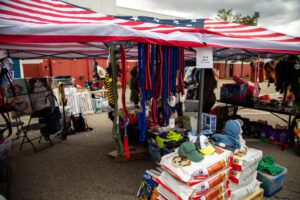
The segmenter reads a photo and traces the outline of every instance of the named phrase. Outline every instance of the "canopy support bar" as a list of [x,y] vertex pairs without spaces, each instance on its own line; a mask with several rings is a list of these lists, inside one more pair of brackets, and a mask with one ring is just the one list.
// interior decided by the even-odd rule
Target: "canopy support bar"
[[197,130],[197,134],[201,134],[200,133],[203,128],[202,118],[203,102],[203,95],[204,85],[204,81],[205,69],[201,68],[200,71],[200,80],[198,84],[198,92],[199,102],[198,119]]

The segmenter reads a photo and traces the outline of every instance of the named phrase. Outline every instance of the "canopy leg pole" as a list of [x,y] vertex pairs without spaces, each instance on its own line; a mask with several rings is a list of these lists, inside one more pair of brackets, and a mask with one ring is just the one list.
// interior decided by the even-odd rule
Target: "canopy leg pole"
[[114,140],[116,149],[118,154],[119,155],[123,154],[124,150],[123,144],[119,133],[117,130],[119,130],[118,125],[119,127],[118,120],[118,104],[117,85],[116,87],[117,79],[117,73],[116,56],[115,49],[113,45],[110,49],[111,60],[112,74],[112,84],[113,88],[114,104],[114,118],[112,132],[112,136]]
[[199,102],[198,119],[197,129],[197,133],[200,134],[201,130],[203,129],[202,124],[203,126],[202,120],[203,122],[202,118],[203,102],[203,95],[204,85],[205,69],[202,69],[201,67],[200,72],[200,80],[198,86],[198,92]]

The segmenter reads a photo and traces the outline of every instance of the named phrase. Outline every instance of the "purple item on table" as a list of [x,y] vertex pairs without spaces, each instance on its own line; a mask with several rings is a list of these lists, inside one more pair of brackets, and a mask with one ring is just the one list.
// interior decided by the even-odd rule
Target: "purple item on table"
[[167,132],[162,132],[164,133],[160,133],[159,135],[161,138],[168,139],[167,137],[169,133]]
[[278,134],[277,130],[272,128],[272,131],[271,129],[268,136],[269,140],[274,141],[278,141]]
[[293,139],[294,141],[294,132],[292,131],[290,131],[286,129],[277,129],[278,138],[278,142],[280,142],[282,144],[290,144],[294,142]]
[[269,134],[271,133],[273,129],[272,126],[268,125],[265,124],[264,126],[263,124],[260,130],[260,137],[264,138],[268,138]]

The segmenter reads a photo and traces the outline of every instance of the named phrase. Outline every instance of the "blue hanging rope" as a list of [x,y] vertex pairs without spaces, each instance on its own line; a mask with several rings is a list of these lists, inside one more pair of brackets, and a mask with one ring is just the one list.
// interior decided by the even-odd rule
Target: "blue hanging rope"
[[179,56],[179,49],[180,48],[176,47],[176,60],[177,58],[176,65],[176,70],[180,69],[179,68],[179,61],[180,63]]
[[151,79],[152,86],[151,90],[147,92],[147,98],[150,99],[153,97],[154,83],[154,72],[155,60],[156,50],[155,52],[156,48],[156,45],[152,44],[151,45],[151,61],[150,65]]
[[142,92],[142,113],[138,113],[138,122],[139,130],[141,131],[140,140],[141,142],[145,140],[146,136],[146,130],[147,128],[145,110],[145,98],[146,94],[145,89],[145,57],[144,44],[139,44],[138,51],[138,58],[139,76],[139,81],[141,86]]
[[168,47],[165,47],[164,50],[164,93],[163,97],[164,95],[165,112],[165,118],[166,122],[165,126],[167,126],[169,125],[170,111],[170,107],[168,101]]
[[172,47],[173,54],[172,58],[173,62],[172,68],[173,72],[172,74],[173,76],[172,80],[174,81],[170,84],[172,84],[172,94],[175,95],[176,93],[176,74],[177,70],[176,65],[177,61],[176,63],[177,60],[176,49],[175,47]]

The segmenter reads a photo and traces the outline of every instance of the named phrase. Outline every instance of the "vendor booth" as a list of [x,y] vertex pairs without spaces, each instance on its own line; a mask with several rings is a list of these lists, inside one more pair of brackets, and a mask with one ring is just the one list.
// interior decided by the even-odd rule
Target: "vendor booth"
[[[159,167],[145,172],[138,194],[138,199],[242,199],[248,196],[263,198],[258,179],[263,182],[266,196],[271,196],[282,188],[282,182],[275,187],[272,181],[278,178],[281,182],[287,172],[285,168],[274,164],[272,158],[263,158],[263,151],[248,148],[242,137],[242,133],[248,125],[242,118],[236,116],[237,106],[246,106],[257,108],[265,103],[271,103],[271,99],[265,100],[259,97],[259,87],[258,83],[261,58],[286,58],[287,54],[300,54],[300,38],[278,33],[262,28],[217,21],[213,19],[167,20],[145,17],[118,17],[108,16],[56,0],[38,1],[5,1],[0,2],[1,17],[0,28],[0,48],[5,54],[1,62],[8,58],[30,59],[47,58],[73,59],[88,58],[103,58],[109,60],[104,81],[107,92],[108,103],[113,111],[108,114],[113,122],[112,135],[115,143],[117,159],[124,161],[135,158],[130,145],[136,142],[147,144],[150,155],[159,161]],[[254,79],[253,89],[249,91],[248,83],[243,80],[236,80],[236,84],[224,85],[221,90],[221,102],[235,106],[234,117],[230,118],[226,115],[220,123],[218,117],[231,109],[222,107],[214,113],[203,113],[203,103],[207,99],[205,79],[209,76],[205,69],[212,69],[213,60],[225,60],[253,59]],[[288,131],[293,127],[297,133],[300,127],[296,119],[299,114],[299,64],[295,58],[287,70],[281,60],[281,71],[295,70],[295,76],[292,83],[284,80],[280,91],[285,92],[290,84],[289,91],[293,92],[295,101],[291,104],[278,103],[283,106],[269,111],[273,113],[279,112],[290,115]],[[126,105],[126,61],[132,59],[139,60],[135,80],[138,86],[137,92],[139,103],[133,109]],[[11,124],[7,113],[17,100],[19,95],[14,92],[11,98],[1,103],[1,115],[6,120],[7,128],[0,133],[0,139],[5,140],[11,133]],[[65,106],[72,89],[67,92],[62,81],[58,81],[55,91],[59,103],[62,107],[64,130],[66,130],[66,119]],[[192,76],[193,88],[186,88],[185,82],[186,64],[189,60],[195,68]],[[118,96],[116,83],[119,75],[121,79],[122,94]],[[92,105],[83,101],[81,108],[86,108],[87,112],[92,109]],[[285,137],[281,142],[283,148],[293,137]],[[1,77],[9,77],[9,73],[2,70]],[[121,98],[122,108],[118,107],[118,98]],[[13,78],[8,85],[14,88]],[[25,132],[24,138],[31,143]],[[219,123],[224,125],[218,129]],[[34,91],[29,92],[29,97]],[[7,69],[3,63],[3,69]]]

